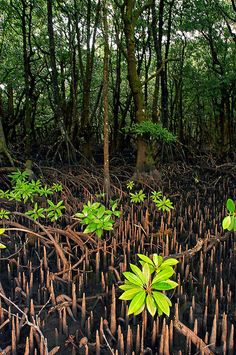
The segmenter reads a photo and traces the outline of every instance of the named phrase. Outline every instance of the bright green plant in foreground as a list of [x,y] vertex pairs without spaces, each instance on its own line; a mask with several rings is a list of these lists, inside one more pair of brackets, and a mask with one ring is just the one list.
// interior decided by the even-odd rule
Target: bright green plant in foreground
[[116,210],[117,206],[117,203],[114,203],[111,210],[105,208],[105,206],[98,202],[92,203],[89,200],[88,203],[83,205],[83,209],[81,213],[76,213],[74,217],[79,218],[81,225],[87,225],[83,233],[93,233],[95,232],[98,237],[101,237],[104,231],[109,231],[113,229],[114,219],[113,221],[112,216],[119,217],[121,212]]
[[226,203],[226,207],[227,207],[228,214],[223,220],[222,225],[224,230],[227,229],[225,230],[231,231],[235,231],[236,233],[236,209],[234,201],[232,199],[228,199]]
[[174,208],[172,203],[169,199],[164,196],[163,196],[161,191],[153,191],[151,194],[151,198],[154,203],[155,203],[157,208],[160,210],[169,212],[170,210]]
[[167,291],[173,289],[179,284],[169,278],[175,273],[173,266],[179,262],[176,259],[170,258],[163,261],[163,257],[153,254],[152,259],[142,254],[138,254],[142,268],[141,269],[135,265],[130,263],[131,272],[124,272],[123,274],[126,279],[123,285],[119,286],[124,292],[119,298],[122,300],[131,301],[129,306],[128,313],[129,314],[139,315],[146,307],[149,313],[153,316],[157,313],[160,317],[163,313],[169,316],[170,314],[170,308],[172,304],[170,300],[162,291]]

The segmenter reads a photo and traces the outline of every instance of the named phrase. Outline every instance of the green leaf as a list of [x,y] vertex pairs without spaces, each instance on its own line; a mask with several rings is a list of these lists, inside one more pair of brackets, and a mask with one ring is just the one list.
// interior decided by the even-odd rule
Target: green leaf
[[74,216],[78,218],[84,218],[85,217],[83,213],[79,213],[79,212],[74,215]]
[[128,312],[128,316],[129,315],[138,311],[139,311],[142,306],[146,304],[145,303],[146,294],[144,290],[142,291],[141,291],[137,294],[135,296],[132,300],[129,306]]
[[231,216],[231,221],[230,225],[227,229],[229,230],[227,231],[233,231],[234,230],[234,226],[235,222],[234,216]]
[[84,231],[85,234],[89,233],[93,233],[97,228],[97,224],[96,223],[92,223],[88,225]]
[[143,282],[141,281],[139,277],[134,274],[130,272],[123,272],[123,274],[127,280],[131,282],[132,284],[137,285],[142,287],[143,286]]
[[226,205],[227,208],[229,212],[233,213],[235,210],[235,204],[233,200],[232,199],[228,199]]
[[169,280],[165,280],[167,281],[162,281],[158,283],[154,284],[152,284],[152,288],[156,290],[169,290],[174,288],[178,286],[178,283],[174,282],[176,281]]
[[5,229],[4,228],[0,228],[0,235],[5,233]]
[[99,218],[99,219],[104,215],[105,211],[105,206],[102,205],[98,210],[97,213],[97,218]]
[[151,259],[145,255],[141,254],[138,254],[138,257],[146,263],[153,265],[153,263]]
[[149,293],[146,298],[146,303],[147,309],[152,316],[154,316],[157,310],[157,308],[155,302],[153,298]]
[[145,278],[141,270],[135,265],[130,263],[130,267],[135,274],[139,277],[143,284],[145,283]]
[[231,216],[226,216],[228,217],[225,217],[222,223],[223,229],[226,229],[230,226],[231,222]]
[[96,234],[100,239],[101,235],[102,237],[103,231],[102,229],[98,229],[97,231],[96,229]]
[[120,284],[119,288],[125,291],[132,289],[136,287],[137,289],[138,287],[141,292],[142,288],[138,286],[136,286],[133,284],[128,284],[126,283],[121,285]]
[[134,288],[127,290],[119,297],[119,299],[124,300],[129,300],[133,299],[136,294],[143,291],[140,287],[138,288],[134,287]]
[[157,305],[163,313],[167,315],[168,317],[170,314],[170,307],[164,294],[160,292],[156,291],[154,293],[153,291],[153,296]]
[[151,274],[149,266],[149,264],[145,263],[143,266],[143,273],[142,271],[145,280],[145,284],[148,285],[149,283],[150,278]]
[[156,267],[158,267],[162,264],[163,260],[163,258],[157,254],[153,254],[153,261]]
[[145,308],[145,303],[135,312],[134,313],[135,316],[141,313],[142,313]]
[[168,279],[174,274],[174,270],[169,266],[167,266],[167,267],[155,276],[152,282],[152,284],[155,284],[159,282],[164,281]]
[[171,258],[164,260],[164,261],[161,266],[161,269],[167,267],[165,266],[170,266],[178,264],[179,262],[178,260],[173,258]]

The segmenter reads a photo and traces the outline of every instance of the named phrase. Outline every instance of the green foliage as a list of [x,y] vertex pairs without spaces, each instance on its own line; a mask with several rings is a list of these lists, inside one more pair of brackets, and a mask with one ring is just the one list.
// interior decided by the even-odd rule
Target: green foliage
[[112,208],[115,204],[115,208],[117,208],[118,203],[119,199],[113,199],[115,200],[111,199],[110,198],[109,203]]
[[75,217],[79,218],[81,225],[87,225],[83,233],[96,233],[97,236],[100,237],[102,236],[104,231],[109,231],[113,229],[114,220],[112,218],[113,216],[120,217],[120,211],[116,210],[117,206],[116,201],[113,205],[111,210],[105,208],[105,206],[98,202],[92,204],[89,200],[88,203],[83,205],[83,209],[81,213],[75,213]]
[[9,219],[10,212],[2,208],[1,210],[0,208],[0,219]]
[[160,291],[167,291],[175,288],[178,284],[169,278],[175,273],[172,267],[179,262],[175,259],[171,258],[164,261],[162,257],[155,254],[153,254],[152,259],[142,254],[138,254],[142,268],[141,270],[135,265],[130,263],[131,272],[124,272],[123,274],[126,279],[123,285],[119,286],[124,292],[120,297],[121,300],[131,300],[129,307],[128,314],[139,315],[146,307],[149,313],[153,316],[158,312],[159,317],[164,313],[168,316],[170,315],[170,306],[172,305],[170,299]]
[[175,136],[169,131],[160,124],[156,123],[153,123],[153,122],[149,120],[145,120],[144,122],[138,123],[133,124],[130,128],[126,129],[126,132],[130,132],[130,133],[135,135],[136,136],[143,136],[149,138],[149,137],[163,141],[169,143],[175,142],[178,138]]
[[151,194],[151,198],[154,203],[157,203],[162,197],[163,196],[161,191],[152,191]]
[[169,210],[174,208],[172,203],[169,199],[164,196],[164,197],[159,199],[156,203],[157,208],[163,211],[163,212],[166,211],[168,212],[171,211]]
[[51,188],[53,192],[61,192],[63,188],[61,184],[57,183],[53,183],[52,187]]
[[[152,201],[156,204],[156,207],[160,210],[169,212],[170,210],[174,208],[172,203],[169,199],[164,196],[163,196],[161,191],[152,191],[151,196]],[[138,191],[140,192],[131,193],[130,191],[131,202],[133,203],[137,203],[144,202],[144,200],[146,197],[145,192],[144,194],[143,190]],[[135,185],[132,185],[132,189],[133,187]],[[128,188],[128,183],[127,186]]]
[[49,207],[47,208],[40,208],[36,202],[34,205],[34,209],[32,210],[27,211],[26,214],[35,220],[37,220],[40,218],[45,218],[45,217],[49,218],[52,223],[62,216],[62,212],[65,208],[64,204],[63,206],[63,201],[61,201],[56,204],[54,204],[51,200],[47,200]]
[[49,206],[46,211],[47,212],[47,216],[50,220],[52,222],[56,221],[58,218],[62,216],[62,212],[65,208],[64,204],[63,206],[63,201],[61,201],[56,204],[54,204],[51,200],[47,200]]
[[165,211],[169,211],[174,208],[172,203],[169,199],[164,196],[163,196],[161,191],[153,191],[151,194],[151,198],[154,203],[155,203],[157,208],[160,210]]
[[40,196],[49,197],[47,196],[53,195],[53,189],[49,187],[46,185],[45,186],[39,189],[38,192]]
[[[0,243],[0,249],[5,249],[6,247],[4,244]],[[1,235],[5,233],[5,229],[1,228],[0,231],[0,235]]]
[[[33,210],[29,210],[25,213],[36,221],[40,218],[49,218],[52,223],[62,216],[62,212],[65,208],[62,200],[56,204],[51,200],[47,200],[48,204],[48,208],[41,208],[35,200],[40,197],[47,197],[62,191],[62,185],[58,183],[55,183],[50,187],[46,185],[42,186],[42,183],[39,179],[35,180],[29,181],[29,173],[26,171],[22,172],[18,170],[9,175],[12,185],[12,189],[6,191],[0,190],[0,198],[5,198],[9,200],[13,200],[17,202],[35,202]],[[0,212],[0,219],[4,218],[9,219],[10,212],[8,212],[2,209]]]
[[34,220],[38,220],[40,218],[45,218],[44,212],[45,214],[45,210],[44,208],[40,208],[38,207],[38,203],[35,203],[34,205],[34,209],[32,210],[27,211],[26,214],[27,215],[34,219]]
[[18,170],[13,173],[8,175],[11,180],[12,185],[12,189],[6,191],[0,190],[0,198],[5,198],[9,200],[14,200],[18,202],[23,202],[25,203],[29,201],[33,202],[39,196],[43,197],[47,197],[54,194],[62,191],[62,185],[58,183],[54,183],[51,188],[46,185],[44,187],[39,179],[30,181],[28,180],[29,174],[27,171],[21,172]]
[[29,176],[29,172],[25,171],[21,172],[18,168],[16,171],[8,175],[9,179],[10,178],[13,185],[17,183],[18,182],[23,182],[27,180]]
[[137,203],[144,202],[144,200],[146,197],[146,196],[143,191],[142,188],[139,192],[131,193],[130,192],[131,202],[133,203]]
[[226,207],[228,212],[228,214],[223,220],[222,225],[224,230],[232,231],[236,232],[236,209],[234,201],[232,199],[228,199],[226,203]]
[[133,189],[134,185],[134,181],[129,181],[128,183],[127,181],[126,187],[131,191]]

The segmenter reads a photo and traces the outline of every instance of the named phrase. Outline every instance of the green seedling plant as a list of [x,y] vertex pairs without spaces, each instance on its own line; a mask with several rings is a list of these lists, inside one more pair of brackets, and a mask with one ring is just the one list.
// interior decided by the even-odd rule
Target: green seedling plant
[[111,207],[115,206],[115,210],[117,207],[119,199],[111,199],[110,198],[109,203]]
[[157,201],[156,203],[156,207],[160,210],[169,212],[170,210],[174,208],[172,203],[169,199],[164,196],[164,197]]
[[57,220],[62,216],[62,212],[65,208],[64,204],[63,206],[63,201],[59,201],[57,204],[54,204],[51,200],[47,200],[49,206],[46,210],[47,214],[47,217],[51,220],[49,221],[53,222]]
[[128,183],[127,181],[126,187],[131,191],[134,187],[134,181],[129,181]]
[[52,187],[51,188],[53,192],[62,192],[63,188],[62,184],[57,183],[53,183]]
[[26,171],[21,172],[19,169],[17,171],[10,174],[7,176],[11,179],[12,189],[6,191],[0,190],[0,198],[2,198],[10,200],[14,200],[18,202],[23,202],[25,203],[29,201],[34,202],[39,196],[47,198],[55,193],[61,192],[63,188],[60,183],[53,183],[52,187],[45,185],[43,186],[40,179],[34,180],[29,180],[29,173]]
[[154,203],[157,203],[163,196],[161,191],[152,191],[151,194],[151,198]]
[[85,234],[94,233],[99,237],[101,237],[104,231],[109,231],[113,229],[114,220],[112,218],[113,216],[120,217],[120,211],[116,210],[117,206],[117,203],[114,203],[111,210],[105,208],[105,206],[98,202],[92,203],[89,200],[88,203],[83,205],[83,209],[81,213],[75,213],[74,217],[79,219],[81,224],[86,226],[84,232]]
[[129,200],[133,203],[140,203],[145,201],[143,200],[147,197],[146,196],[142,189],[138,192],[132,193],[130,191],[130,196],[131,200]]
[[38,191],[39,195],[42,197],[47,197],[51,195],[53,195],[53,193],[54,193],[52,188],[51,188],[46,185],[39,190]]
[[26,181],[29,177],[29,172],[25,171],[21,172],[18,168],[16,171],[8,175],[8,176],[11,180],[11,182],[13,185],[17,183],[18,182],[22,182]]
[[10,212],[2,208],[1,210],[0,208],[0,219],[5,219],[9,220]]
[[138,254],[142,268],[142,269],[135,265],[130,263],[131,272],[123,272],[123,274],[126,279],[123,285],[119,286],[124,292],[119,298],[126,301],[131,301],[128,310],[128,314],[138,315],[146,308],[153,318],[156,313],[156,311],[160,317],[163,313],[169,316],[170,314],[170,308],[172,304],[170,300],[162,291],[168,291],[178,286],[179,284],[169,278],[175,273],[173,266],[179,262],[175,259],[171,258],[164,260],[162,257],[155,254],[150,258],[142,254]]
[[228,199],[226,203],[226,207],[228,212],[228,214],[223,220],[222,225],[224,230],[232,231],[236,232],[236,209],[234,201],[232,199]]
[[154,203],[155,203],[157,208],[160,210],[169,212],[170,210],[174,208],[172,203],[169,199],[164,196],[163,196],[161,191],[153,191],[151,194],[151,198]]
[[43,208],[39,208],[38,205],[37,201],[34,205],[34,206],[33,210],[30,210],[25,213],[27,215],[35,220],[38,220],[40,218],[45,218],[45,214],[43,214],[47,211]]

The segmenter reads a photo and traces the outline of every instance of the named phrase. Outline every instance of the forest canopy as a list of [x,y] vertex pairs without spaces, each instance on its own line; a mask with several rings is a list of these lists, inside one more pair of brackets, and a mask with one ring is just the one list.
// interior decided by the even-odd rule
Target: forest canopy
[[[234,0],[168,0],[148,0],[144,1],[126,0],[69,0],[65,1],[57,0],[1,0],[0,5],[0,149],[11,161],[13,155],[19,152],[29,159],[46,155],[50,158],[58,154],[65,159],[79,157],[94,158],[97,147],[102,146],[104,135],[104,57],[107,52],[108,89],[107,94],[108,135],[111,153],[123,155],[124,147],[137,150],[137,166],[151,164],[158,154],[158,146],[164,144],[182,144],[204,152],[211,151],[223,154],[235,150],[235,112],[236,54],[235,50],[236,34],[236,8]],[[148,137],[132,134],[132,128],[147,120],[160,131],[167,130],[178,140],[169,142],[164,136],[152,137],[152,131]],[[153,145],[152,138],[159,143]]]

